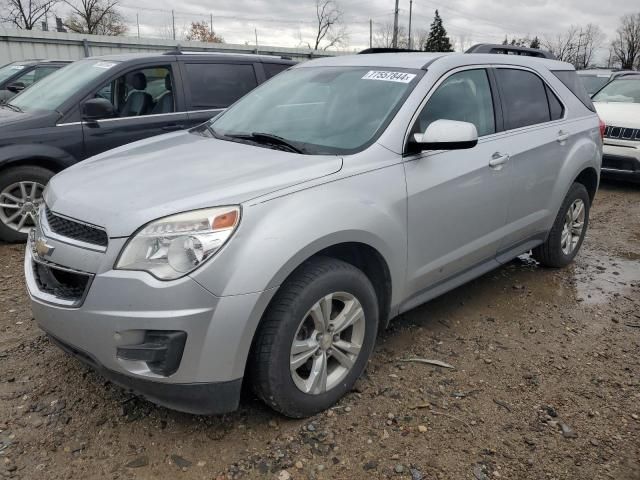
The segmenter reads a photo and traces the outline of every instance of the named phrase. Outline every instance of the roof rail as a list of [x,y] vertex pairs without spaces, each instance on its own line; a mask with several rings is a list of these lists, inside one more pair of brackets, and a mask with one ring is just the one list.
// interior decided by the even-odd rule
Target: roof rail
[[419,50],[408,49],[402,48],[398,48],[376,47],[368,48],[357,53],[360,54],[366,54],[389,53],[395,53],[416,52],[422,52]]
[[293,61],[292,57],[286,55],[268,54],[264,54],[232,52],[221,52],[204,50],[200,51],[183,51],[179,47],[174,50],[162,53],[162,55],[202,55],[213,54],[217,55],[238,56],[250,56],[271,57],[275,59],[280,59],[284,60]]
[[556,60],[556,57],[549,51],[511,45],[493,44],[476,44],[468,49],[465,53],[501,54],[526,56]]

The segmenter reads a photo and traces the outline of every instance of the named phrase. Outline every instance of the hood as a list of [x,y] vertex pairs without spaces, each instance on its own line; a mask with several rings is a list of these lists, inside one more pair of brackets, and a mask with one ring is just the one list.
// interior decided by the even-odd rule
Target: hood
[[607,125],[630,128],[640,129],[640,103],[605,102],[594,102],[594,105],[600,117],[605,123]]
[[3,135],[18,130],[48,126],[54,124],[56,120],[60,115],[54,111],[18,112],[6,107],[0,106],[0,138],[14,138],[13,135]]
[[52,211],[89,223],[104,227],[110,237],[128,236],[147,222],[169,215],[195,209],[235,204],[287,187],[334,173],[342,168],[342,159],[334,156],[315,156],[298,154],[205,137],[187,132],[178,132],[141,141],[115,149],[78,164],[55,176],[50,182],[44,199]]

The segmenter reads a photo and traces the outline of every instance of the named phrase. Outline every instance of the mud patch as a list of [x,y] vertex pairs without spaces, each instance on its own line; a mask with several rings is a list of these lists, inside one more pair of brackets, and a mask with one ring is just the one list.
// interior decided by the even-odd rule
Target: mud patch
[[575,274],[575,284],[578,300],[590,305],[604,304],[612,298],[625,297],[629,300],[640,299],[640,266],[637,260],[628,260],[623,258],[606,256],[600,256],[594,262]]

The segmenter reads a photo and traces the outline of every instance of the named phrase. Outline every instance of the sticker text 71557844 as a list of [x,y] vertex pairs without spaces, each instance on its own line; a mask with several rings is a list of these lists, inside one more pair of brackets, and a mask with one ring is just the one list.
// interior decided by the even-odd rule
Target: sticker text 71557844
[[361,78],[367,80],[374,80],[395,82],[404,83],[410,83],[416,75],[408,73],[403,72],[385,71],[369,71]]

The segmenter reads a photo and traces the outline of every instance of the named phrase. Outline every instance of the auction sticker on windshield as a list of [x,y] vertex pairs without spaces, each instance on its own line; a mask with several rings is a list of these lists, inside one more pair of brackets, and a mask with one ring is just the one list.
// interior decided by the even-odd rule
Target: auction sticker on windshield
[[385,71],[369,71],[361,78],[367,80],[372,80],[387,81],[403,83],[410,83],[416,75],[408,73],[403,72]]

